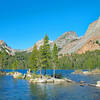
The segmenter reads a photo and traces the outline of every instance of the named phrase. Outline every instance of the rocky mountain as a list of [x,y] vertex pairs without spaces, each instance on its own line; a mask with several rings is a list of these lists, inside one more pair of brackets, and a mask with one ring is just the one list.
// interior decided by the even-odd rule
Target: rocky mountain
[[77,32],[72,31],[66,32],[55,40],[52,44],[52,47],[55,42],[59,50],[60,51],[64,46],[69,44],[70,43],[79,39],[78,35],[75,33]]
[[[59,50],[59,54],[65,54],[63,55],[74,53],[79,53],[77,54],[85,53],[87,51],[100,50],[100,17],[99,19],[90,24],[87,30],[85,35],[81,37],[77,37],[79,36],[75,33],[77,32],[72,31],[66,32],[56,39],[54,42],[49,40],[49,44],[50,44],[52,50],[52,48],[54,43],[56,43]],[[25,50],[19,50],[10,48],[3,40],[0,40],[0,50],[1,50],[5,49],[8,54],[10,55],[14,55],[16,51],[17,52],[32,52],[33,46],[32,47]],[[44,39],[40,40],[36,43],[38,50],[40,46],[43,45],[43,40]]]
[[[42,44],[43,46],[43,39],[39,40],[37,43],[36,41],[37,49],[39,49]],[[33,48],[33,45],[32,47],[25,50],[27,52],[32,52]],[[49,40],[49,44],[52,45],[53,41]]]
[[89,25],[88,30],[87,30],[85,35],[79,39],[75,40],[77,41],[70,42],[70,43],[65,45],[61,50],[59,53],[60,54],[66,54],[77,53],[82,54],[80,53],[85,53],[87,51],[100,50],[100,17],[99,19],[95,21]]
[[[5,51],[10,55],[15,55],[16,52],[26,52],[27,53],[32,52],[33,48],[33,46],[29,48],[24,50],[14,49],[13,49],[6,44],[3,40],[0,40],[0,51],[6,50]],[[37,42],[36,43],[38,50],[40,46],[43,45],[43,40],[44,39],[40,40]],[[50,41],[49,39],[49,42],[50,46],[53,42],[54,41]]]
[[5,50],[8,54],[13,56],[13,54],[14,56],[16,52],[26,52],[28,50],[25,50],[13,49],[6,44],[3,40],[0,40],[0,51],[4,51]]
[[10,55],[14,55],[15,54],[15,50],[11,48],[2,40],[0,40],[0,51],[6,50],[5,51]]

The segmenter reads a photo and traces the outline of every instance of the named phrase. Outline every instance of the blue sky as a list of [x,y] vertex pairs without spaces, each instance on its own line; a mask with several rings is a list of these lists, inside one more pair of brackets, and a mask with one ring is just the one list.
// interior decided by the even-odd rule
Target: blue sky
[[72,30],[76,32],[80,36],[84,35],[87,29],[89,24],[94,21],[97,20],[100,15],[100,0],[0,0],[0,40],[4,40],[8,45],[15,49],[25,49],[30,47],[34,45],[33,44],[44,37],[45,33],[47,33],[49,37],[50,40],[54,40],[65,32]]

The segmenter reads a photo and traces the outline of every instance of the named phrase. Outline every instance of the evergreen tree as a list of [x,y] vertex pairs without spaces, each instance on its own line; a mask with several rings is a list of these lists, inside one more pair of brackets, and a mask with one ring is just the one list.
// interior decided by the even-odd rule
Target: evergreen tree
[[1,64],[0,64],[2,69],[6,68],[4,67],[8,65],[8,55],[6,51],[4,49],[0,54],[1,58],[0,56],[0,60]]
[[55,42],[52,52],[52,56],[54,68],[53,75],[54,79],[55,77],[55,75],[56,67],[58,63],[58,50]]
[[12,64],[12,68],[13,70],[17,69],[18,65],[18,61],[16,59]]
[[43,61],[43,46],[41,45],[39,49],[39,60],[38,60],[40,72],[40,77],[42,77],[42,73]]
[[30,56],[30,66],[31,70],[33,70],[35,74],[38,68],[38,59],[39,53],[37,49],[37,47],[38,46],[34,45],[32,53]]
[[44,40],[44,43],[42,49],[43,50],[42,55],[42,65],[45,71],[44,75],[46,75],[46,70],[48,66],[49,68],[50,63],[50,59],[51,55],[50,54],[50,50],[49,39],[46,33]]
[[89,56],[87,63],[89,71],[90,71],[90,70],[92,67],[92,60]]

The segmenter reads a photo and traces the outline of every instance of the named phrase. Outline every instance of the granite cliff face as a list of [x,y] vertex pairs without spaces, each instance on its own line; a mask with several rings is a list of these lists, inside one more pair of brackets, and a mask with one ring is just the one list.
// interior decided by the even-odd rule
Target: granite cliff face
[[15,50],[11,48],[2,40],[0,40],[0,51],[6,50],[5,51],[10,55],[14,55],[15,54]]
[[100,50],[100,18],[96,21],[95,21],[89,25],[88,29],[84,37],[84,38],[88,38],[88,41],[76,52],[81,53],[86,53],[84,52],[89,51]]
[[52,45],[52,47],[55,42],[59,50],[61,50],[64,46],[69,44],[70,43],[79,39],[78,35],[75,33],[77,32],[72,31],[66,32],[55,40]]
[[[36,41],[37,49],[39,49],[42,44],[43,46],[43,41],[45,40],[42,39],[40,40],[37,42]],[[32,47],[25,50],[27,52],[32,52],[33,48],[33,45]],[[53,41],[49,40],[49,44],[52,45]]]
[[[85,53],[87,51],[100,50],[100,43],[99,45],[100,41],[100,17],[98,20],[90,24],[86,33],[84,36],[77,40],[65,45],[61,50],[59,53],[60,54],[66,54],[77,53],[82,54],[80,53]],[[97,42],[98,40],[98,44]]]

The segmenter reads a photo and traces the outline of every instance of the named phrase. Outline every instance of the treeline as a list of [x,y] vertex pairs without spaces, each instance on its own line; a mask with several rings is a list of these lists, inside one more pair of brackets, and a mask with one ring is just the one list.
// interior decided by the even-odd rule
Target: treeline
[[56,69],[56,66],[58,66],[58,50],[56,44],[54,44],[54,46],[52,50],[50,49],[49,40],[48,36],[46,35],[45,34],[44,41],[43,46],[42,44],[38,50],[36,45],[34,45],[32,53],[22,52],[16,52],[14,56],[9,55],[6,51],[7,50],[4,50],[0,51],[0,68],[3,69],[26,69],[30,68],[31,69],[35,72],[38,70],[44,69],[45,71],[45,75],[46,73],[46,69]]
[[29,64],[28,59],[30,55],[30,53],[22,52],[16,52],[14,56],[8,54],[5,49],[1,51],[0,52],[0,69],[24,69],[28,67],[28,62]]
[[26,69],[30,68],[36,72],[37,70],[46,69],[44,70],[49,69],[91,69],[100,68],[100,50],[93,51],[89,51],[83,54],[73,54],[65,56],[60,55],[58,60],[58,50],[56,44],[54,44],[53,50],[50,49],[49,40],[48,36],[46,35],[45,34],[44,41],[44,42],[42,46],[40,46],[39,50],[38,50],[36,45],[34,45],[32,53],[22,52],[15,52],[17,53],[13,56],[9,55],[6,51],[5,49],[1,51],[0,52],[0,68],[3,69]]
[[47,35],[45,35],[44,40],[43,46],[42,44],[39,49],[38,51],[37,46],[38,45],[34,45],[33,50],[29,58],[29,68],[34,71],[35,74],[37,70],[40,70],[40,74],[41,74],[41,70],[44,69],[44,75],[46,75],[46,70],[51,68],[54,69],[54,74],[53,74],[55,78],[55,71],[56,67],[58,64],[58,50],[56,44],[54,44],[52,51],[50,48],[49,39]]
[[59,69],[91,69],[100,68],[100,50],[97,50],[93,51],[87,51],[86,53],[82,54],[73,54],[66,56],[64,56],[60,57],[59,62],[58,70]]

